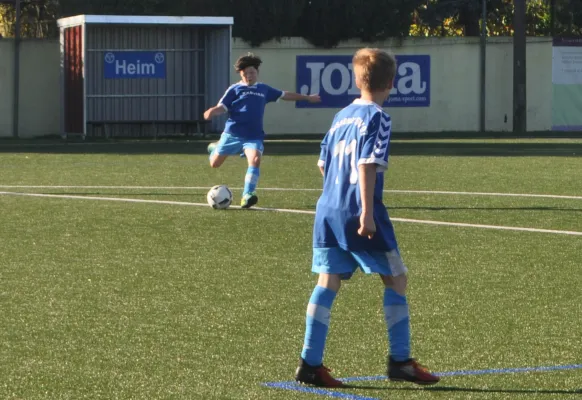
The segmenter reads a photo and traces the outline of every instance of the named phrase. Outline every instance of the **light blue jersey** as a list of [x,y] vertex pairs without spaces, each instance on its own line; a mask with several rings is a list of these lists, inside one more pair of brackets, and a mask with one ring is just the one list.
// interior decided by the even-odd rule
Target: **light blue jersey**
[[[382,200],[383,190],[384,172],[387,168],[391,130],[391,118],[377,104],[358,99],[337,114],[321,145],[321,152],[318,165],[324,168],[324,181],[323,192],[317,204],[313,236],[313,245],[314,249],[338,247],[347,251],[386,252],[397,251],[397,243],[391,222]],[[376,184],[374,190],[374,218],[377,231],[373,238],[362,237],[357,234],[360,224],[359,220],[362,210],[362,205],[360,193],[358,167],[362,164],[375,164],[377,168]]]
[[224,132],[236,137],[244,139],[257,139],[262,140],[265,135],[263,128],[263,119],[266,103],[278,101],[284,95],[283,91],[271,87],[262,83],[257,83],[251,86],[240,82],[229,87],[218,103],[230,114],[225,126]]

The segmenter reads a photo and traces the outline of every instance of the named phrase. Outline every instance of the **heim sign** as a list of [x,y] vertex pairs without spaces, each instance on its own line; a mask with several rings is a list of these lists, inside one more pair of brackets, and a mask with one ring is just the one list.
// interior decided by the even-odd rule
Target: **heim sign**
[[[355,83],[352,61],[352,56],[297,56],[296,63],[296,91],[302,94],[317,94],[321,96],[322,102],[314,104],[303,102],[296,102],[296,108],[340,108],[346,106],[359,96],[360,92]],[[430,107],[430,55],[396,55],[397,71],[393,89],[388,100],[383,106],[390,107]]]
[[166,57],[165,52],[145,52],[120,51],[116,52],[106,52],[103,59],[104,65],[104,77],[107,79],[152,78],[164,79],[166,76]]

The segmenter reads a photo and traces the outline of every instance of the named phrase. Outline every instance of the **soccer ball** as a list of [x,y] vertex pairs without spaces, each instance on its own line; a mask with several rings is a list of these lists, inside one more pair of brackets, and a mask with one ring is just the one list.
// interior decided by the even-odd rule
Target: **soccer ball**
[[231,190],[225,185],[218,185],[211,188],[207,194],[207,201],[210,206],[215,209],[227,209],[231,205],[233,197]]

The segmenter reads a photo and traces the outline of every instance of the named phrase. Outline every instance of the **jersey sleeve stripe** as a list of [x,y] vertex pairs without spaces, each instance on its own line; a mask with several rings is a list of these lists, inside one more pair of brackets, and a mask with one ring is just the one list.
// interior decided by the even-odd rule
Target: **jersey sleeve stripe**
[[285,96],[287,92],[283,91],[282,92],[282,93],[280,97],[275,101],[278,102]]
[[377,140],[375,146],[374,145],[373,157],[382,159],[387,151],[390,138],[391,126],[391,122],[390,117],[383,113],[380,123],[379,129],[377,135]]
[[377,166],[376,172],[382,172],[386,170],[388,166],[388,162],[382,158],[370,157],[371,158],[364,159],[360,159],[358,162],[358,167],[359,165],[368,164],[376,164]]
[[229,111],[227,106],[223,104],[223,102],[226,97],[229,93],[237,84],[233,84],[228,88],[218,102],[218,105],[222,106],[226,111]]

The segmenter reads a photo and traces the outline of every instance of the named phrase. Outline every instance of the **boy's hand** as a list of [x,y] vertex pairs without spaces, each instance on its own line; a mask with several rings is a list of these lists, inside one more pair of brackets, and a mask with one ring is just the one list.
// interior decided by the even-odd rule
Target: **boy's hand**
[[321,102],[321,98],[318,94],[308,95],[308,102],[311,103],[319,103]]
[[211,120],[212,116],[211,111],[212,113],[212,109],[208,109],[208,110],[204,112],[204,119],[207,120]]
[[368,239],[372,239],[376,231],[376,226],[372,215],[366,214],[362,214],[360,217],[360,227],[358,230],[358,234],[361,236],[368,237]]

